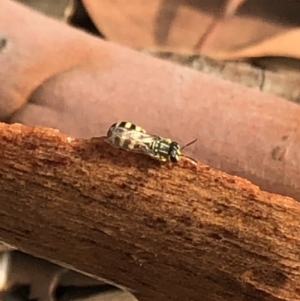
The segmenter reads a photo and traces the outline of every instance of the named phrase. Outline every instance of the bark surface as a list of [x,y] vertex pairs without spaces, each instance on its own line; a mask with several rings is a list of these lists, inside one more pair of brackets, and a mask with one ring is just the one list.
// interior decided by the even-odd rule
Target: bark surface
[[89,140],[75,139],[62,134],[55,130],[36,127],[0,124],[0,240],[31,254],[49,259],[67,266],[110,281],[128,289],[141,301],[163,300],[205,300],[209,301],[262,300],[300,300],[300,220],[300,204],[290,198],[264,192],[246,180],[220,172],[200,163],[196,165],[184,157],[179,164],[161,164],[143,155],[134,154],[115,149],[104,142],[102,138],[93,138]]
[[[236,84],[161,60],[97,38],[40,14],[14,1],[0,1],[0,41],[3,45],[0,52],[0,121],[57,128],[70,135],[82,138],[104,135],[112,123],[123,119],[133,122],[143,127],[150,133],[156,133],[164,137],[170,137],[182,145],[197,138],[198,143],[186,149],[187,154],[216,169],[245,178],[267,191],[293,197],[300,202],[300,130],[300,106],[281,98]],[[263,82],[280,90],[280,83],[272,84],[266,77]],[[297,93],[290,85],[287,90]],[[223,68],[225,73],[229,72],[229,68]],[[294,80],[289,76],[289,84]],[[294,86],[300,86],[298,81]]]

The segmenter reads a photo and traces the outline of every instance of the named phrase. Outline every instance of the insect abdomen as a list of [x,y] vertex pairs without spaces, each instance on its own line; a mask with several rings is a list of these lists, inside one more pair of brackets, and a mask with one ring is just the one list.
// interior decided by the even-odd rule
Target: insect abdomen
[[134,149],[134,145],[135,145],[133,141],[129,139],[123,139],[117,136],[116,136],[110,140],[113,144],[113,145],[126,150],[132,150]]
[[124,133],[129,132],[145,133],[146,132],[144,129],[129,122],[126,122],[122,121],[124,122],[119,122],[112,125],[109,129],[107,133],[107,141],[114,146],[120,148],[122,148],[129,151],[133,151],[137,146],[136,142],[132,139],[126,138],[124,138]]
[[118,129],[122,130],[126,129],[124,130],[139,132],[146,133],[146,131],[142,128],[132,123],[128,122],[121,121],[123,122],[114,123],[109,129],[107,135],[107,137],[110,137],[115,131],[115,134],[118,130]]

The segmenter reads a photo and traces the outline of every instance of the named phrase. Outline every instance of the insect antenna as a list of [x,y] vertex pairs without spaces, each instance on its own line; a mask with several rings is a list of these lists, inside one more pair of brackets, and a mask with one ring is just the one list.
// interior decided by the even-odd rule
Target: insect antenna
[[197,141],[197,138],[187,144],[180,149],[182,150],[189,146],[193,144]]
[[[197,141],[197,138],[187,144],[180,149],[182,150],[189,146],[193,144]],[[194,159],[188,156],[182,154],[180,155],[189,159],[195,163],[197,164],[197,161]]]

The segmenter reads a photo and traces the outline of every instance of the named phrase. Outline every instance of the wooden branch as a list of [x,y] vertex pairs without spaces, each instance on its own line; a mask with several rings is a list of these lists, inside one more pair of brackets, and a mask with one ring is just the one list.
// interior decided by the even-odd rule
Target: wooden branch
[[61,134],[57,131],[43,128],[0,124],[0,240],[31,254],[52,260],[92,275],[106,279],[133,292],[140,301],[189,300],[300,300],[300,204],[293,199],[264,192],[247,181],[212,169],[199,163],[198,167],[184,159],[178,164],[161,165],[146,156],[124,152],[107,145],[101,138],[88,140],[76,139]]

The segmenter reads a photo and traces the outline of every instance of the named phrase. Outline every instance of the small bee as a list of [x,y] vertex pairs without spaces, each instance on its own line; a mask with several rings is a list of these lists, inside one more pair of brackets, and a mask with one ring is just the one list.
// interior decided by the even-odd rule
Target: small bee
[[[106,138],[106,142],[117,148],[121,148],[127,151],[146,154],[162,162],[170,161],[174,163],[179,161],[182,155],[180,145],[168,138],[164,138],[156,135],[147,134],[144,129],[129,122],[121,122],[113,124],[109,129]],[[182,149],[196,142],[196,139],[184,146]]]

